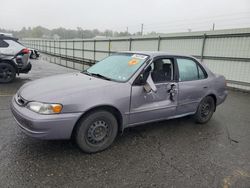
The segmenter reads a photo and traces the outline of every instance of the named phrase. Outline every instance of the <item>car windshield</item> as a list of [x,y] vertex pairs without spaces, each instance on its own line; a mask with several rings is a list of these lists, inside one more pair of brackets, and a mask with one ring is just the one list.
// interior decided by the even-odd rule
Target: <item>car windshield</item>
[[86,72],[88,74],[95,76],[99,76],[100,78],[123,82],[128,80],[138,69],[146,60],[149,56],[138,54],[116,54],[110,56],[106,58],[89,68]]

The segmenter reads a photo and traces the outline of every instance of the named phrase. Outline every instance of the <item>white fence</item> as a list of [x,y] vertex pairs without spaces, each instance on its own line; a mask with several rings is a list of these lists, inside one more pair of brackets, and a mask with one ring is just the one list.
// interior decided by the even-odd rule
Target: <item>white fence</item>
[[250,28],[245,28],[243,29],[237,29],[202,32],[192,32],[162,35],[155,37],[114,38],[108,39],[84,40],[80,39],[76,40],[57,40],[35,39],[23,39],[21,42],[27,46],[56,57],[60,57],[60,62],[56,61],[55,62],[66,66],[81,70],[115,52],[120,51],[164,51],[181,54],[192,55],[199,59],[209,67],[215,73],[223,74],[228,81],[229,86],[245,90],[250,90]]

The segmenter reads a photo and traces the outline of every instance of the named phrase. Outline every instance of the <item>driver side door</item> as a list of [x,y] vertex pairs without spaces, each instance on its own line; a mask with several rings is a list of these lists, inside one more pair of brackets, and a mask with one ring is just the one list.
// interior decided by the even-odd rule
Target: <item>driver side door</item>
[[154,60],[145,70],[142,74],[147,77],[151,76],[157,91],[145,91],[145,83],[141,84],[133,84],[131,94],[131,99],[129,119],[129,123],[130,125],[143,123],[160,120],[167,119],[172,116],[174,116],[176,112],[177,104],[178,82],[175,81],[174,68],[174,59],[166,57],[162,57]]

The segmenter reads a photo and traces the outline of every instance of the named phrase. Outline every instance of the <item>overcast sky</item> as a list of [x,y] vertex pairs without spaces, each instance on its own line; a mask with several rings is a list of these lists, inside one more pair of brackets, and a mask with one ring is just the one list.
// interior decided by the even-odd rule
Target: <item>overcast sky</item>
[[151,31],[164,32],[195,30],[207,30],[212,28],[212,24],[215,23],[215,29],[231,28],[238,27],[250,27],[250,0],[87,0],[1,0],[0,11],[0,28],[19,30],[23,27],[32,27],[40,25],[51,29],[61,27],[76,29],[76,27],[80,27],[84,29],[98,29],[102,30],[109,29],[123,31],[128,27],[129,32],[134,32],[139,31],[142,23],[144,24],[144,32],[146,33]]

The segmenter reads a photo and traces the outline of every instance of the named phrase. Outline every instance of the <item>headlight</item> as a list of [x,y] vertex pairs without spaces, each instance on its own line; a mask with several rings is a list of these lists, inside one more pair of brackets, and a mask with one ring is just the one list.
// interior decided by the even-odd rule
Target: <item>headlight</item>
[[27,108],[31,110],[32,111],[42,114],[56,114],[60,113],[62,109],[62,105],[60,104],[49,104],[37,102],[30,102],[27,104]]

